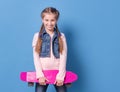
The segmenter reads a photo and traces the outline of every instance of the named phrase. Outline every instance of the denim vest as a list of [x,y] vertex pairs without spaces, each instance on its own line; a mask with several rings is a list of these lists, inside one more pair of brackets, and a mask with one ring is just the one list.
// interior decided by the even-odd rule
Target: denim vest
[[56,30],[54,30],[54,35],[52,39],[52,43],[51,43],[51,39],[50,35],[45,31],[47,30],[43,30],[42,34],[39,34],[39,38],[40,36],[42,40],[41,52],[39,54],[40,57],[50,57],[51,45],[52,44],[52,48],[53,54],[56,58],[60,58],[59,49],[59,41],[58,37],[60,36],[60,33],[56,32]]

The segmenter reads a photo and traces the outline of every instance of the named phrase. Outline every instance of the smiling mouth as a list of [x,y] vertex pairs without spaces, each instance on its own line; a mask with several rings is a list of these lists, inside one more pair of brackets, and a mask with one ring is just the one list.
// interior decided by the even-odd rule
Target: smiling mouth
[[49,26],[47,27],[51,27],[53,26]]

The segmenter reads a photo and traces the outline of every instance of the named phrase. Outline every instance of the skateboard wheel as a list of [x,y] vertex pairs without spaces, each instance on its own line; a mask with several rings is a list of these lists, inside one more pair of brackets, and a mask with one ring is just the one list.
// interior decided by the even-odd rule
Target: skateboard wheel
[[34,86],[34,83],[32,82],[28,82],[28,86],[30,87]]

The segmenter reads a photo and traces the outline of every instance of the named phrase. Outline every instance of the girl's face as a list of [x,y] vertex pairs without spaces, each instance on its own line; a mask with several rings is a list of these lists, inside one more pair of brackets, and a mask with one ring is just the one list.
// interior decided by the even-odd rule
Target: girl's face
[[42,17],[42,21],[46,30],[49,31],[53,31],[55,26],[57,22],[55,14],[51,14],[45,13],[43,19]]

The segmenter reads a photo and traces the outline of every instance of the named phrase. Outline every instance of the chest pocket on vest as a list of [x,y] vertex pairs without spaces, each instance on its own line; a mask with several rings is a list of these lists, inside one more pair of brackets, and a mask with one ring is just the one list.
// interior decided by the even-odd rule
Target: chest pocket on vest
[[49,52],[48,49],[50,49],[50,38],[51,37],[48,36],[44,37],[44,39],[42,39],[42,42],[41,53],[45,53]]
[[59,43],[58,39],[55,39],[54,42],[53,46],[54,44],[54,50],[57,51],[59,50]]
[[45,52],[46,50],[46,44],[47,43],[43,42],[42,41],[41,52]]

